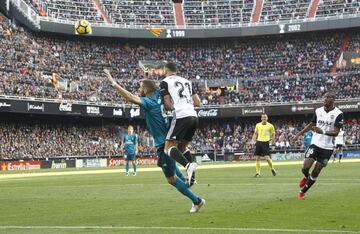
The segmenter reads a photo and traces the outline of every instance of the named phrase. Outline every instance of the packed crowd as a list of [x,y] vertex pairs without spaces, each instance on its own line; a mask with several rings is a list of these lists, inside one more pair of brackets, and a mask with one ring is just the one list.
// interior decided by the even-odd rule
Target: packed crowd
[[242,0],[235,0],[231,1],[225,0],[212,1],[206,0],[207,1],[199,0],[195,0],[191,1],[185,1],[184,8],[184,14],[187,25],[217,26],[230,24],[233,25],[238,25],[241,23],[247,23],[251,22],[251,17],[254,5],[254,1]]
[[[118,81],[131,91],[136,92],[138,85],[136,81],[142,79],[144,75],[138,64],[139,60],[174,60],[179,64],[179,74],[193,80],[195,88],[200,95],[204,105],[211,104],[241,104],[262,101],[272,102],[277,101],[302,101],[318,99],[318,92],[333,88],[338,89],[339,97],[344,98],[358,97],[359,92],[358,75],[336,74],[330,75],[339,53],[341,34],[307,35],[303,38],[293,37],[259,38],[255,40],[235,39],[224,40],[219,44],[219,40],[201,40],[194,42],[180,41],[175,44],[171,42],[157,41],[126,41],[116,42],[106,39],[104,40],[54,37],[50,35],[41,35],[27,32],[22,28],[9,23],[4,19],[0,24],[1,28],[10,32],[0,34],[2,42],[0,57],[0,94],[20,96],[102,102],[112,102],[121,103],[125,101],[119,97],[111,86],[103,80],[103,68],[109,68]],[[213,82],[227,81],[238,86],[233,90],[226,90],[220,94],[205,88],[205,80],[209,88]],[[66,81],[64,86],[54,88],[53,72],[59,81]]]
[[[107,14],[114,24],[133,26],[166,25],[175,25],[172,0],[159,0],[155,1],[151,0],[124,0],[120,1],[110,0],[100,0],[101,4]],[[183,3],[185,21],[187,25],[219,26],[224,25],[231,25],[251,22],[251,17],[254,10],[254,1],[244,0],[218,0],[214,1],[206,0],[190,0]],[[104,22],[103,18],[94,7],[92,1],[84,0],[79,1],[71,0],[63,1],[65,0],[25,0],[41,15],[46,15],[56,19],[76,20],[85,18],[93,22],[100,23]],[[311,0],[264,0],[260,22],[270,22],[284,20],[295,20],[307,18]],[[339,15],[349,15],[359,13],[359,2],[355,0],[320,0],[316,15],[318,17],[323,17]]]
[[[123,154],[121,142],[123,136],[126,131],[126,126],[118,126],[114,125],[102,127],[85,127],[66,125],[43,124],[39,125],[21,124],[8,124],[2,123],[0,126],[0,159],[18,159],[64,157],[99,156],[118,156]],[[204,121],[200,120],[200,126],[190,146],[191,150],[199,153],[212,152],[215,150],[219,152],[252,152],[253,148],[251,141],[255,125],[254,120],[250,121],[234,120],[222,120]],[[270,122],[274,124],[276,131],[276,150],[293,149],[304,149],[301,136],[294,144],[290,144],[290,139],[308,123],[303,120],[270,119]],[[139,156],[149,156],[153,157],[156,155],[153,140],[148,131],[143,128],[145,126],[135,125],[135,132],[139,137]],[[345,142],[347,147],[360,144],[360,118],[348,118],[345,122]]]
[[[210,123],[207,121],[206,123],[202,123],[202,125],[197,132],[195,137],[191,146],[192,150],[200,152],[216,151],[225,152],[233,152],[237,151],[244,152],[253,152],[253,146],[251,142],[256,122],[226,121],[215,121]],[[274,124],[275,130],[275,145],[277,150],[292,149],[304,149],[303,138],[299,137],[292,145],[290,139],[297,133],[305,127],[310,122],[306,122],[303,120],[290,120],[282,119],[273,121],[270,119],[269,121]],[[360,144],[360,118],[350,118],[345,121],[344,129],[345,133],[344,141],[347,146],[356,145]]]
[[275,21],[276,22],[284,20],[296,20],[303,19],[307,18],[307,14],[311,0],[277,0],[273,1],[264,1],[260,22],[271,22]]
[[[42,9],[46,14],[46,16],[57,19],[68,20],[76,21],[84,19],[84,17],[90,21],[100,23],[104,22],[104,20],[100,13],[95,6],[93,1],[85,0],[37,0],[38,3],[34,3],[36,9]],[[28,1],[35,2],[32,0],[26,0]]]
[[323,17],[330,16],[340,16],[347,15],[358,14],[360,9],[360,2],[356,0],[320,0],[319,3],[318,9],[316,15],[319,16]]
[[[0,135],[2,136],[0,140],[0,159],[18,159],[64,157],[99,156],[115,156],[123,154],[122,142],[122,137],[126,131],[124,126],[88,127],[84,127],[60,125],[51,125],[43,124],[39,125],[19,124],[6,124],[2,123],[0,126]],[[152,156],[155,154],[153,141],[148,132],[142,128],[137,127],[137,132],[139,136],[139,156]]]
[[129,1],[127,0],[123,1],[113,0],[101,0],[102,4],[108,13],[113,23],[118,24],[132,26],[138,25],[142,25],[150,27],[156,25],[175,25],[174,15],[173,11],[173,7],[171,1],[167,0],[154,1],[146,0],[133,0]]

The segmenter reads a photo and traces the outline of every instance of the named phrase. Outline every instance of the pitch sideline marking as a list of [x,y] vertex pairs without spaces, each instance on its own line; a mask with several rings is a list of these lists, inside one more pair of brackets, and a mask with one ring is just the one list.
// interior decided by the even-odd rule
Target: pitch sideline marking
[[267,228],[217,228],[197,227],[199,228],[193,227],[152,227],[130,226],[0,226],[0,230],[19,229],[48,229],[71,230],[95,229],[106,230],[144,230],[148,229],[159,230],[182,230],[201,231],[199,230],[207,231],[205,230],[212,231],[245,231],[250,232],[248,231],[261,232],[300,232],[323,233],[360,233],[360,231],[342,230],[334,230],[312,229],[287,229],[273,228],[275,229]]
[[[95,170],[73,171],[51,172],[28,173],[14,174],[0,174],[0,182],[2,179],[19,178],[40,177],[49,176],[53,176],[74,175],[78,175],[101,174],[107,174],[123,172],[125,169],[112,169],[104,170],[98,169],[100,170]],[[211,169],[230,168],[253,167],[253,164],[224,164],[220,165],[199,165],[196,170]],[[273,164],[277,166],[292,165],[298,165],[303,163],[303,161],[287,161],[283,162],[277,162]],[[161,171],[160,167],[153,167],[151,168],[139,168],[138,171],[141,172],[148,172]],[[349,163],[360,162],[360,159],[346,159],[341,163]]]

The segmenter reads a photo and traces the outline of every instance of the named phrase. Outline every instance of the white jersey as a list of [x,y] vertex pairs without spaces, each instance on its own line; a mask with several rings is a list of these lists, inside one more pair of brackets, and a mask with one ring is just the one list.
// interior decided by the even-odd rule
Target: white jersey
[[192,97],[193,93],[194,95],[191,81],[176,75],[166,77],[161,83],[160,86],[162,95],[170,95],[171,97],[174,110],[174,117],[177,119],[188,117],[197,117],[197,112],[195,111]]
[[338,135],[335,139],[335,145],[344,145],[344,132],[345,131],[341,130]]
[[[315,114],[313,121],[313,123],[317,123],[315,125],[324,131],[332,131],[336,128],[342,128],[343,120],[343,112],[339,109],[336,107],[327,113],[324,108],[325,107],[321,107],[316,109]],[[319,134],[315,132],[314,131],[311,143],[319,147],[324,149],[328,149],[332,150],[334,148],[335,144],[335,137],[322,134]]]

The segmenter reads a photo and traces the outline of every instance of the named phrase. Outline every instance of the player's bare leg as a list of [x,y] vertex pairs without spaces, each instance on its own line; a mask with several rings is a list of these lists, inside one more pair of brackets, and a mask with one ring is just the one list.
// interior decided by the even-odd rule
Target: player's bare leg
[[313,170],[312,171],[305,184],[303,188],[301,189],[299,193],[299,198],[304,200],[305,194],[311,187],[316,181],[321,171],[324,167],[321,163],[316,163]]
[[[306,158],[304,161],[302,169],[302,172],[304,176],[301,179],[299,183],[299,186],[301,189],[298,195],[299,200],[300,199],[304,199],[305,197],[305,192],[314,184],[319,173],[321,171],[320,167],[320,165],[322,169],[322,165],[318,163],[316,163],[314,168],[311,174],[312,178],[310,178],[310,173],[309,171],[313,164],[314,164],[315,160],[311,158]],[[308,187],[304,190],[302,190],[306,187]]]
[[301,170],[304,176],[302,178],[299,183],[299,187],[301,188],[304,187],[307,181],[310,174],[309,171],[315,161],[314,159],[310,158],[306,158],[304,161],[303,166]]

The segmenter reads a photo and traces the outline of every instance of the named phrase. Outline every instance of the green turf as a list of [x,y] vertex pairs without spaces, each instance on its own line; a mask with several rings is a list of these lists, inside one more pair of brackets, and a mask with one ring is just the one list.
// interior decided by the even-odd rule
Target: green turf
[[[166,182],[161,172],[140,172],[137,177],[125,177],[123,173],[107,174],[37,177],[6,180],[0,180],[0,226],[114,226],[161,227],[248,228],[287,229],[306,229],[352,231],[360,231],[360,163],[331,164],[322,173],[319,180],[307,194],[306,201],[296,199],[298,189],[297,185],[300,177],[300,165],[278,167],[278,177],[272,177],[268,168],[263,167],[263,178],[252,178],[255,168],[235,168],[199,170],[197,176],[199,183],[193,190],[205,198],[208,204],[197,214],[189,214],[191,203]],[[0,233],[192,233],[229,233],[240,232],[240,230],[209,230],[123,229],[119,230],[115,229],[106,230],[96,229],[67,230],[55,229],[0,229]],[[265,233],[265,231],[255,231],[247,230],[240,233]]]

